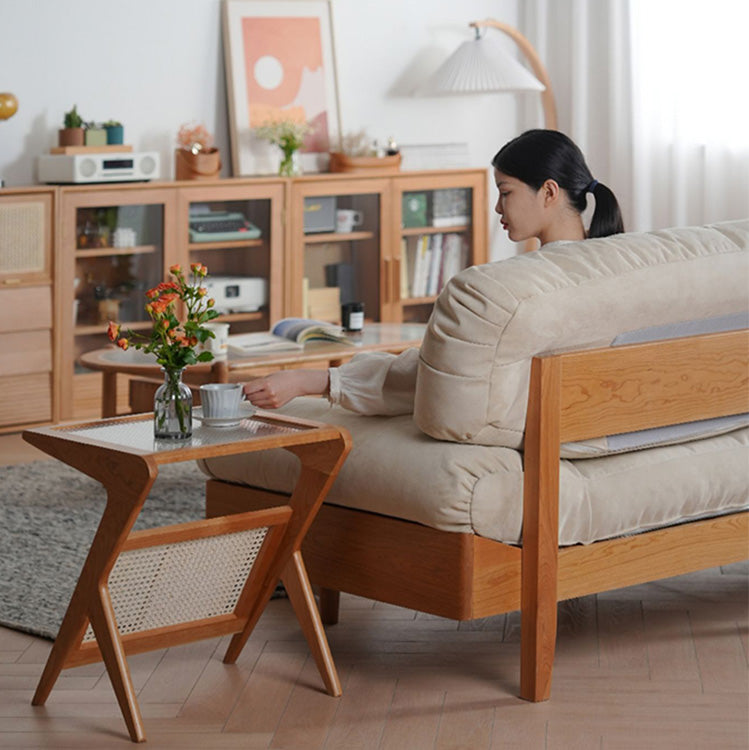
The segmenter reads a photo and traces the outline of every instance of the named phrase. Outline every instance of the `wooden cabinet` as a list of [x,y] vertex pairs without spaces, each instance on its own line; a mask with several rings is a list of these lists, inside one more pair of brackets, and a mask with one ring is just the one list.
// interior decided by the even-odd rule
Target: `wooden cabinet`
[[32,188],[25,190],[0,190],[0,331],[0,431],[15,430],[58,419],[59,401],[56,385],[56,355],[53,339],[53,293],[52,284],[54,200],[54,189]]
[[[403,173],[384,177],[353,175],[321,175],[296,178],[290,185],[290,217],[287,247],[288,314],[339,322],[341,303],[352,301],[363,302],[367,320],[395,322],[426,322],[436,297],[448,279],[463,267],[487,261],[487,218],[486,173],[485,169]],[[343,226],[340,218],[353,220],[353,226]]]
[[[441,285],[460,267],[487,261],[486,170],[473,169],[379,175],[337,174],[158,183],[120,183],[0,190],[0,346],[1,430],[62,419],[97,417],[101,410],[102,376],[79,365],[80,354],[107,346],[106,325],[111,318],[134,330],[148,331],[151,325],[144,309],[146,290],[167,278],[170,265],[202,262],[209,268],[212,296],[221,299],[221,319],[231,324],[232,333],[267,330],[281,317],[302,316],[340,322],[340,302],[363,301],[367,320],[385,322],[425,322]],[[441,262],[427,273],[432,282],[420,290],[415,281],[417,252],[440,251]],[[119,387],[121,412],[127,409],[127,387]],[[249,299],[244,292],[248,281],[255,285]]]

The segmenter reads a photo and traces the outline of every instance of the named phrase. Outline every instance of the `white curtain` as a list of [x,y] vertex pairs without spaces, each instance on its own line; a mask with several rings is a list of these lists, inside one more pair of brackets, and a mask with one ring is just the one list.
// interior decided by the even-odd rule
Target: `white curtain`
[[[526,0],[522,4],[522,29],[547,65],[557,101],[560,129],[572,137],[584,152],[595,177],[613,189],[622,207],[627,231],[636,231],[749,217],[749,118],[745,66],[739,59],[746,46],[746,32],[749,27],[749,4],[738,0],[714,0],[708,5],[692,0]],[[524,125],[540,122],[540,115],[531,109],[524,114]]]

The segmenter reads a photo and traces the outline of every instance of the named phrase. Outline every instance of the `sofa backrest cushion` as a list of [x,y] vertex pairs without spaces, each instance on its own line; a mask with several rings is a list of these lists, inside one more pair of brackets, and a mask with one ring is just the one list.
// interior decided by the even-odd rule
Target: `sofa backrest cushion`
[[560,350],[607,346],[626,333],[642,329],[737,314],[749,309],[749,219],[707,226],[625,234],[568,243],[551,243],[540,250],[502,261],[469,268],[454,277],[439,296],[421,347],[414,413],[415,422],[424,433],[440,440],[522,448],[531,357]]

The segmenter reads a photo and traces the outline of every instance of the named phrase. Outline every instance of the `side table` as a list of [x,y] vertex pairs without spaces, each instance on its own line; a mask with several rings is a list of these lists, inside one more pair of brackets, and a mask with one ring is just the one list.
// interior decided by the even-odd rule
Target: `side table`
[[[146,740],[126,655],[233,633],[223,662],[234,663],[281,578],[329,694],[341,695],[341,687],[302,559],[300,545],[350,448],[350,437],[344,429],[259,411],[236,427],[219,429],[198,425],[188,441],[154,441],[152,414],[32,429],[22,433],[26,441],[104,484],[107,496],[104,512],[31,704],[43,705],[62,669],[103,660],[133,742]],[[287,504],[267,509],[139,531],[131,531],[162,464],[262,450],[281,447],[295,454],[301,462],[301,475]]]

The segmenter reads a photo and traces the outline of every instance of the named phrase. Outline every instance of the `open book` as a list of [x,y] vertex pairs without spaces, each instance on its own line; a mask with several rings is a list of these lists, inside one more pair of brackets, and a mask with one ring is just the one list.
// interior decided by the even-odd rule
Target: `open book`
[[230,336],[228,340],[229,351],[239,354],[259,354],[269,352],[300,350],[304,348],[304,344],[309,341],[323,341],[344,343],[354,345],[359,343],[345,334],[342,328],[325,322],[308,319],[296,318],[285,318],[276,323],[270,332],[249,333]]

